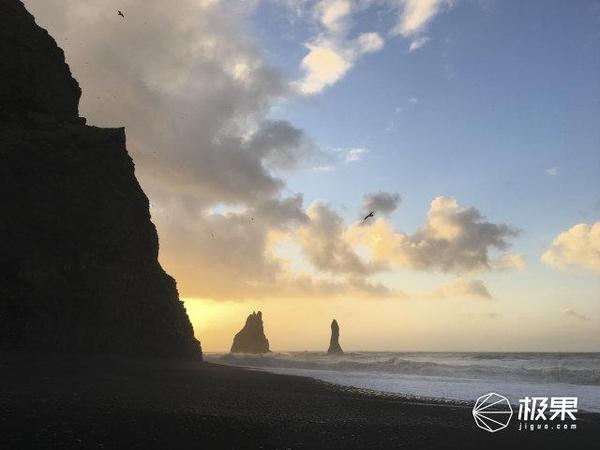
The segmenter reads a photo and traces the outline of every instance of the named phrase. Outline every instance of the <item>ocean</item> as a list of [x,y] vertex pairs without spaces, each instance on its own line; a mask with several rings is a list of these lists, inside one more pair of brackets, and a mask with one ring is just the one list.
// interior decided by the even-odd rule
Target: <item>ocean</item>
[[414,397],[470,402],[489,392],[495,392],[505,396],[514,404],[518,404],[518,399],[528,396],[559,397],[578,397],[579,410],[591,412],[600,412],[600,353],[538,353],[434,352],[351,352],[338,356],[328,355],[323,352],[275,352],[262,355],[218,353],[206,353],[206,360],[217,363],[250,368],[281,374],[300,375],[340,385]]

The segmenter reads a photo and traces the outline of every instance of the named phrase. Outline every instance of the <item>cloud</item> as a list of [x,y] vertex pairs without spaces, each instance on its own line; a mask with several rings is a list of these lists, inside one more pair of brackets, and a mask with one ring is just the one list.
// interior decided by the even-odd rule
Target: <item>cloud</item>
[[[302,77],[291,84],[293,89],[303,95],[314,95],[333,85],[343,78],[363,55],[380,51],[386,45],[381,33],[393,36],[402,36],[411,40],[409,51],[414,51],[426,44],[431,38],[422,34],[430,20],[445,6],[451,7],[453,2],[449,0],[385,0],[381,2],[355,2],[348,0],[320,0],[314,6],[312,16],[318,28],[318,33],[304,44],[308,51],[299,65],[304,73]],[[391,5],[397,12],[398,17],[397,22],[391,32],[368,31],[362,33],[355,38],[351,37],[356,15],[371,7],[380,7],[384,4]]]
[[321,92],[324,88],[333,84],[343,77],[353,64],[343,51],[337,48],[332,44],[320,42],[322,43],[306,44],[310,52],[302,59],[301,66],[306,74],[302,80],[293,84],[298,88],[301,93],[309,95]]
[[492,296],[485,285],[482,280],[470,280],[462,278],[458,278],[455,280],[442,286],[438,291],[441,297],[465,297],[476,298],[491,299]]
[[361,160],[365,154],[366,156],[366,154],[370,151],[364,148],[350,148],[345,151],[346,154],[345,159],[348,162],[355,162]]
[[352,8],[352,2],[349,0],[322,0],[315,5],[315,14],[324,27],[331,33],[342,33],[346,31],[348,25],[347,20],[349,18]]
[[382,37],[377,33],[373,32],[368,32],[360,35],[356,41],[357,51],[359,55],[367,53],[372,53],[378,51],[382,49],[384,45],[384,41]]
[[318,165],[320,166],[316,166],[312,167],[312,170],[318,172],[330,172],[335,171],[335,167],[332,165]]
[[418,38],[417,38],[413,40],[410,44],[409,48],[409,52],[412,52],[417,50],[422,47],[431,40],[431,38],[426,36]]
[[348,0],[321,0],[315,4],[313,15],[321,30],[317,36],[305,43],[308,52],[302,60],[300,65],[305,74],[302,78],[292,83],[292,87],[298,92],[305,95],[313,95],[319,93],[344,77],[361,55],[377,52],[384,47],[384,39],[376,32],[365,32],[353,39],[349,37],[349,32],[352,26],[352,15],[357,8],[356,4]]
[[412,40],[409,49],[410,53],[422,47],[431,40],[428,36],[424,36],[425,31],[427,26],[436,15],[444,8],[450,8],[456,3],[452,0],[388,0],[398,11],[398,18],[396,24],[390,33],[393,35],[401,35]]
[[419,102],[419,100],[415,97],[411,97],[408,99],[409,103],[414,104],[418,104]]
[[489,262],[491,270],[502,271],[512,270],[523,271],[525,268],[526,264],[525,260],[523,256],[519,254],[506,253],[494,259]]
[[278,169],[292,169],[298,167],[300,163],[309,160],[314,154],[314,143],[307,137],[303,131],[293,126],[287,121],[280,120],[276,121],[268,120],[264,120],[253,134],[244,143],[245,149],[249,154],[254,154],[263,161],[266,166]]
[[478,279],[472,279],[463,277],[459,277],[455,279],[429,290],[419,292],[407,293],[409,297],[417,299],[476,299],[489,300],[493,298],[484,282]]
[[400,7],[400,10],[397,23],[392,31],[393,34],[399,34],[406,37],[410,37],[421,34],[424,30],[426,26],[441,9],[443,6],[452,6],[454,2],[450,0],[396,0],[392,2]]
[[440,299],[471,298],[489,300],[493,298],[483,281],[479,280],[465,278],[459,277],[428,292],[419,294],[415,294],[415,297],[429,299]]
[[556,176],[558,173],[558,169],[557,167],[553,167],[551,168],[545,169],[545,173],[550,176]]
[[378,270],[379,268],[364,262],[344,238],[345,225],[343,220],[338,214],[325,204],[317,201],[310,206],[307,211],[310,221],[304,225],[298,230],[297,235],[304,252],[316,269],[333,274],[347,274],[364,277]]
[[395,211],[401,202],[401,196],[397,193],[378,192],[374,193],[365,194],[363,198],[363,203],[362,207],[361,218],[370,212],[373,211],[378,214],[389,215]]
[[576,319],[580,321],[586,321],[590,319],[585,315],[578,312],[571,308],[568,308],[563,311],[563,314],[572,318]]
[[566,231],[559,234],[553,241],[551,245],[542,256],[542,261],[559,269],[580,268],[600,273],[600,221],[591,225],[584,223],[578,224]]
[[329,86],[334,84],[345,76],[361,55],[378,51],[383,47],[385,41],[376,33],[362,33],[356,40],[346,40],[342,38],[335,38],[330,36],[322,37],[305,44],[309,51],[301,62],[301,67],[305,73],[302,79],[292,83],[292,88],[305,95],[311,95],[319,93]]
[[[189,205],[181,202],[155,214],[154,218],[172,232],[161,236],[161,247],[166,246],[171,250],[161,259],[177,278],[179,285],[183,284],[182,296],[223,300],[232,300],[264,298],[334,298],[351,296],[355,298],[392,297],[402,297],[402,293],[391,289],[379,283],[370,282],[366,277],[371,270],[343,241],[341,223],[335,215],[320,214],[313,209],[304,210],[302,195],[287,198],[268,199],[249,209],[221,214],[190,210]],[[307,239],[307,251],[314,265],[320,267],[319,274],[293,269],[286,259],[276,254],[276,248],[280,240],[295,236],[298,231]],[[319,251],[312,239],[316,239],[333,252]]]
[[490,256],[490,250],[505,251],[509,245],[509,239],[517,235],[518,231],[509,225],[487,222],[477,209],[460,207],[455,199],[448,197],[437,197],[432,201],[424,226],[412,234],[406,234],[395,230],[385,221],[380,218],[367,227],[355,227],[349,234],[355,243],[365,245],[369,248],[374,262],[390,263],[399,268],[407,268],[426,271],[438,270],[444,272],[465,273],[484,270],[493,270],[497,261],[502,261],[505,270],[511,260],[508,253],[503,253],[497,259]]

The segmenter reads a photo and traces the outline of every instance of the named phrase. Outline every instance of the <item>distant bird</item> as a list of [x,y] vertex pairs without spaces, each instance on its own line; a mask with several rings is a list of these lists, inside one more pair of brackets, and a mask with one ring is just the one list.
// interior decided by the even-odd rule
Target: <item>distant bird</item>
[[374,215],[375,211],[370,211],[369,214],[364,217],[361,223],[361,224],[365,222],[368,219],[372,217],[374,217]]
[[118,10],[117,14],[122,17],[124,18],[124,13],[123,15],[122,11]]

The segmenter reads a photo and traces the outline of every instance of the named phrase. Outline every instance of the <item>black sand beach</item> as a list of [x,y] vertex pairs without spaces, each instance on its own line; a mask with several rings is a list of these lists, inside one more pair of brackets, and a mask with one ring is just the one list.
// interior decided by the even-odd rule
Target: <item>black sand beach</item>
[[110,357],[41,356],[9,355],[0,356],[0,447],[9,449],[50,448],[180,448],[203,449],[221,448],[308,449],[473,448],[483,449],[550,448],[595,448],[600,432],[600,414],[579,414],[577,431],[518,432],[514,427],[492,434],[475,428],[469,405],[448,405],[367,394],[326,384],[306,378],[276,375],[200,362],[129,359]]

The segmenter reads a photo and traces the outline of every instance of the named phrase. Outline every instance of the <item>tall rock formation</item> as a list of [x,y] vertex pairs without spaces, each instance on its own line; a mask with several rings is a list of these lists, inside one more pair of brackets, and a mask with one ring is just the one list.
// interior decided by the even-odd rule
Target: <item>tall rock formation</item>
[[176,289],[175,280],[165,273],[158,262],[158,236],[149,214],[149,203],[134,174],[134,163],[126,151],[124,129],[104,129],[88,126],[78,115],[79,85],[72,77],[61,50],[47,32],[38,26],[19,0],[0,0],[0,229],[0,348],[201,358],[201,349]]
[[264,330],[261,311],[257,311],[249,315],[243,328],[235,335],[231,349],[231,353],[265,353],[269,352],[269,343],[264,333]]
[[344,353],[339,343],[339,327],[338,322],[334,319],[331,324],[331,334],[330,343],[328,351],[329,354],[342,354]]

